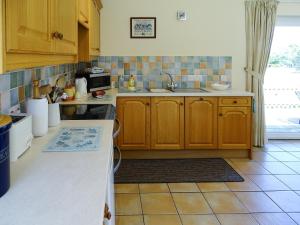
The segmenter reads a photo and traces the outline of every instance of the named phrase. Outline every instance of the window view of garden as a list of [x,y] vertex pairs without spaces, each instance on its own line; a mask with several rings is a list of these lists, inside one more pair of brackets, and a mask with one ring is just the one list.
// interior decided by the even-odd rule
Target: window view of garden
[[267,69],[264,82],[265,98],[266,122],[268,136],[272,138],[300,138],[300,37],[300,26],[276,26],[272,46],[268,69]]

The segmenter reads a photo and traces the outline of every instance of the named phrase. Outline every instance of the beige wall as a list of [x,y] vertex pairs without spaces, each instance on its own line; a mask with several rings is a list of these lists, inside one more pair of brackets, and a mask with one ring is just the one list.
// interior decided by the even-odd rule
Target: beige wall
[[[245,90],[245,74],[243,70],[246,60],[245,51],[245,31],[244,0],[102,0],[104,7],[101,12],[101,45],[102,55],[117,55],[126,56],[135,55],[174,56],[179,55],[183,56],[188,55],[217,56],[232,56],[233,60],[232,77],[234,89]],[[148,40],[142,39],[130,39],[130,35],[129,18],[136,16],[152,16],[157,17],[157,38]],[[188,16],[188,20],[184,22],[176,21],[176,14],[177,10],[186,10]],[[288,12],[296,12],[294,4],[286,4],[280,7],[281,14],[288,14]]]

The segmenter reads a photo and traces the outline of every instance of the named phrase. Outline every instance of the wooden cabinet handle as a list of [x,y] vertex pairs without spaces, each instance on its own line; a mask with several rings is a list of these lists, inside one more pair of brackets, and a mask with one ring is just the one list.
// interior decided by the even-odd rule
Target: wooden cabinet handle
[[219,113],[220,118],[222,116],[224,115],[221,113]]
[[180,105],[183,106],[185,104],[181,102],[180,101]]
[[150,106],[150,102],[149,104],[147,101],[146,106]]
[[105,204],[104,214],[104,218],[110,220],[111,218],[111,211],[110,213],[109,208],[107,204]]
[[201,96],[199,99],[199,101],[203,101],[204,100]]
[[63,34],[61,33],[59,33],[59,36],[58,36],[61,41],[63,38]]
[[235,104],[237,104],[237,101],[235,100],[232,102]]
[[96,48],[97,51],[100,51],[100,48]]
[[57,32],[53,32],[52,34],[52,38],[57,38],[58,39],[60,35],[60,33],[56,31]]

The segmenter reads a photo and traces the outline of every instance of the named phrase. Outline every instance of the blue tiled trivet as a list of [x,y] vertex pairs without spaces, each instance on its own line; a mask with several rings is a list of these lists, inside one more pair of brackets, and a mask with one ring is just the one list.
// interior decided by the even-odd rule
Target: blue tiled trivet
[[67,152],[92,151],[96,151],[100,150],[100,141],[102,134],[102,127],[68,127],[62,128],[56,136],[56,137],[51,140],[45,148],[44,152],[61,152],[59,151]]

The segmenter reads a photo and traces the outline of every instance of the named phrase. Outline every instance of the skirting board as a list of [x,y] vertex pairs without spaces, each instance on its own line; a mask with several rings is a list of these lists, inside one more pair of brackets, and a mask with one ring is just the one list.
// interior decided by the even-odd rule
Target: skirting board
[[122,158],[133,159],[138,159],[171,158],[212,158],[216,157],[227,158],[248,158],[248,150],[160,150],[162,151],[158,150],[153,151],[149,150],[121,150],[122,154]]

